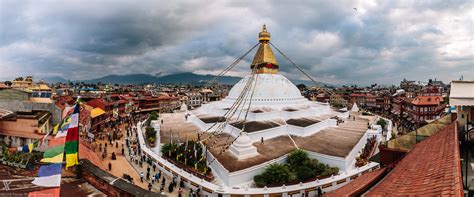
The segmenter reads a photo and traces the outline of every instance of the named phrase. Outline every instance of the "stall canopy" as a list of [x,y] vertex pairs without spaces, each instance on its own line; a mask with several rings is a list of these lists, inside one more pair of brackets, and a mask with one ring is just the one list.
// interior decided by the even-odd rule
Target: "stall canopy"
[[99,116],[105,113],[105,111],[99,108],[95,108],[91,110],[91,115],[90,113],[91,118],[94,118]]

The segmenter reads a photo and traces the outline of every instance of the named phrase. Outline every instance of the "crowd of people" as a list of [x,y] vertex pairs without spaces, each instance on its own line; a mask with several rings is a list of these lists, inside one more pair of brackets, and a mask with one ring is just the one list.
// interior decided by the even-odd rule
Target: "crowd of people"
[[[147,184],[148,190],[152,191],[154,187],[159,189],[160,193],[165,194],[165,187],[167,192],[171,193],[177,189],[177,196],[183,196],[185,188],[184,182],[177,182],[177,177],[172,177],[170,181],[168,182],[165,175],[157,167],[156,163],[150,158],[145,156],[141,150],[140,145],[138,142],[138,135],[136,126],[138,122],[146,120],[148,116],[147,114],[136,114],[132,113],[129,117],[119,117],[116,121],[108,122],[104,131],[96,132],[97,139],[91,139],[92,148],[100,153],[102,160],[108,159],[113,160],[117,160],[117,154],[122,154],[133,166],[133,164],[144,170],[139,173],[140,182]],[[200,196],[201,191],[199,189],[194,191],[190,188],[189,197]],[[133,178],[129,174],[123,173],[122,178],[134,184]],[[108,162],[107,169],[111,172],[113,167],[111,162]],[[116,151],[120,149],[120,153]]]

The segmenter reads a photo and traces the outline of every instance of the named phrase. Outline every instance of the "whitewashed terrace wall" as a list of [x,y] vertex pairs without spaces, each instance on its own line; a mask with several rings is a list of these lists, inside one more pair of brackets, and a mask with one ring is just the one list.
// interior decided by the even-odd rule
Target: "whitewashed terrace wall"
[[306,137],[314,134],[317,133],[322,130],[329,127],[336,127],[337,125],[337,121],[334,119],[327,119],[325,120],[312,125],[306,127],[302,127],[291,125],[287,125],[287,132],[293,135]]
[[368,132],[366,131],[363,136],[359,139],[358,143],[354,146],[350,152],[346,157],[345,160],[345,164],[347,170],[348,168],[355,160],[356,155],[358,155],[359,151],[361,151],[367,142]]
[[313,159],[317,159],[318,161],[322,163],[327,164],[330,166],[338,167],[341,171],[345,171],[347,168],[345,158],[327,155],[314,152],[310,151],[305,151],[308,152],[308,156]]

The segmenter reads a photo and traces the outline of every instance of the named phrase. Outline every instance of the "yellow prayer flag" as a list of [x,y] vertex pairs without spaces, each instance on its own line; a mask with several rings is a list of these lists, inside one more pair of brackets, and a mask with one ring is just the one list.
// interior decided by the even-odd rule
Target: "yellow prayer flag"
[[78,157],[77,153],[73,153],[71,154],[66,154],[66,164],[65,168],[67,169],[67,168],[78,164]]
[[64,155],[64,153],[60,153],[62,154],[59,154],[53,157],[49,158],[45,158],[41,159],[41,162],[48,163],[62,163]]
[[29,143],[31,144],[28,144],[28,148],[30,154],[31,153],[33,149],[33,143]]

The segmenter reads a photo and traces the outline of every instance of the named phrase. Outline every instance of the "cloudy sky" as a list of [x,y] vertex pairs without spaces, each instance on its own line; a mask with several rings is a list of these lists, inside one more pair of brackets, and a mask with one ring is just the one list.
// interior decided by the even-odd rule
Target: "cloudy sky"
[[[272,42],[317,80],[328,83],[383,84],[397,84],[403,78],[425,81],[432,78],[450,81],[464,75],[464,79],[474,79],[474,51],[473,46],[474,24],[473,1],[442,0],[430,1],[380,0],[342,1],[197,1],[83,1],[34,1],[2,0],[0,4],[0,80],[8,80],[20,75],[34,75],[38,78],[43,77],[59,76],[68,79],[88,79],[111,74],[162,73],[192,72],[200,74],[217,74],[257,42],[257,34],[265,23],[272,36]],[[303,75],[277,54],[282,71],[287,77],[304,79]],[[249,64],[254,53],[252,53],[229,74],[239,76],[249,73]]]

